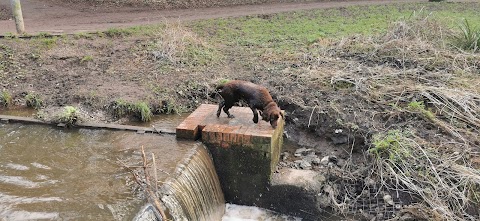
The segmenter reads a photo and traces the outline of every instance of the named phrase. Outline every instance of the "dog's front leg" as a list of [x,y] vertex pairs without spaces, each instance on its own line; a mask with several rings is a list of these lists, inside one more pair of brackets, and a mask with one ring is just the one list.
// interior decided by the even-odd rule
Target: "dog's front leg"
[[254,117],[253,116],[253,121],[254,123],[258,123],[258,119],[259,121],[258,117],[258,113],[256,108],[252,107],[251,108],[251,109],[253,113]]
[[219,117],[221,113],[222,107],[224,107],[225,103],[225,101],[221,101],[219,104],[219,107],[216,114],[217,116],[218,117]]

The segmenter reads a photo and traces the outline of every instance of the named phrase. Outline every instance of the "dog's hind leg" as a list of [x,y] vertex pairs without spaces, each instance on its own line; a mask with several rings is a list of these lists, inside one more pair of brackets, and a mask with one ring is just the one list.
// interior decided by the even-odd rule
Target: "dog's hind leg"
[[225,105],[225,101],[221,101],[219,104],[219,106],[216,114],[218,118],[220,116],[222,107],[226,106]]

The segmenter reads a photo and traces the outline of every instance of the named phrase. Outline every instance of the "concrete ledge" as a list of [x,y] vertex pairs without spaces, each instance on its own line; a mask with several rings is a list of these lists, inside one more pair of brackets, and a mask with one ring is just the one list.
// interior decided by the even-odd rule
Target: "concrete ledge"
[[196,140],[200,138],[210,151],[214,160],[215,167],[219,176],[226,201],[232,203],[248,205],[259,205],[267,190],[272,176],[278,163],[283,142],[284,119],[279,119],[278,125],[274,130],[268,122],[260,120],[256,125],[253,121],[253,114],[250,108],[244,107],[233,107],[230,111],[236,118],[227,118],[226,114],[222,112],[220,117],[216,117],[217,105],[203,104],[177,127],[177,138]]
[[[175,134],[175,131],[166,129],[161,129],[141,127],[136,126],[124,125],[113,124],[95,123],[83,122],[85,123],[78,123],[73,126],[79,128],[99,129],[120,130],[132,131],[146,133],[154,133],[171,134]],[[32,118],[6,115],[0,115],[0,121],[5,123],[12,122],[19,123],[38,124],[54,126],[58,124],[55,123],[47,122]]]

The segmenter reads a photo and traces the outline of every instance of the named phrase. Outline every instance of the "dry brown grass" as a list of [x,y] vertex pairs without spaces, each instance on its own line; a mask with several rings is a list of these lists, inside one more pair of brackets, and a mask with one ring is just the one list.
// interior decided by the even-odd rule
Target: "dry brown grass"
[[[468,208],[475,208],[479,206],[480,171],[472,166],[472,158],[479,157],[480,107],[479,72],[480,68],[480,55],[460,50],[451,44],[453,32],[432,20],[427,16],[396,22],[387,33],[381,36],[370,37],[356,36],[342,39],[338,41],[319,44],[319,55],[309,55],[308,64],[316,69],[335,70],[323,73],[320,78],[308,77],[318,83],[329,79],[330,86],[337,91],[347,90],[361,98],[355,106],[357,115],[362,112],[373,119],[380,115],[384,121],[374,121],[372,127],[365,129],[365,134],[374,134],[370,137],[365,136],[371,147],[366,157],[368,168],[369,172],[363,172],[350,160],[341,172],[344,180],[372,180],[380,185],[383,190],[392,192],[401,191],[419,199],[419,203],[412,207],[406,207],[402,210],[429,220],[478,220],[478,211],[468,213]],[[340,211],[348,213],[348,204],[354,204],[356,199],[351,199],[341,202],[336,199],[342,194],[340,189],[331,188],[326,191],[337,196],[332,198],[332,205]],[[378,104],[382,107],[380,111],[361,106],[362,103]],[[333,110],[341,116],[349,116],[344,107],[338,107]],[[433,130],[436,137],[423,135]]]

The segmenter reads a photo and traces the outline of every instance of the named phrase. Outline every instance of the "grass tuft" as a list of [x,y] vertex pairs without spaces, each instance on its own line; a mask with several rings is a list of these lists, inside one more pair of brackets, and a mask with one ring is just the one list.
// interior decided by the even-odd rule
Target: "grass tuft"
[[132,111],[134,115],[142,121],[145,122],[151,121],[153,115],[148,104],[144,102],[138,102],[132,106]]
[[12,100],[12,96],[11,95],[8,91],[4,90],[0,93],[0,106],[7,107],[10,105],[11,105]]
[[460,48],[464,50],[473,51],[471,52],[476,52],[480,50],[480,29],[476,29],[472,27],[467,19],[464,19],[462,23],[458,25],[460,30],[461,30],[461,34],[459,36],[455,36],[455,45]]
[[32,93],[28,93],[25,97],[26,101],[26,105],[29,107],[31,107],[38,110],[39,109],[43,106],[43,101],[39,96],[38,94]]
[[109,110],[115,118],[120,118],[128,116],[133,116],[144,122],[148,122],[152,119],[153,115],[149,106],[146,102],[131,103],[123,100],[119,99],[110,104]]
[[65,106],[63,112],[58,116],[58,120],[56,120],[60,123],[63,123],[68,126],[74,126],[78,119],[78,112],[76,108],[71,106]]
[[80,63],[83,63],[93,61],[93,56],[89,55],[87,55],[83,57],[80,61]]

